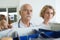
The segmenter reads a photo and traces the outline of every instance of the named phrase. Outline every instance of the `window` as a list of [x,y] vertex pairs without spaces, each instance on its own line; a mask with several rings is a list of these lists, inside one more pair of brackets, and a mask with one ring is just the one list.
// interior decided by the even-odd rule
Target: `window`
[[17,21],[17,8],[8,8],[8,20],[9,24],[10,24]]

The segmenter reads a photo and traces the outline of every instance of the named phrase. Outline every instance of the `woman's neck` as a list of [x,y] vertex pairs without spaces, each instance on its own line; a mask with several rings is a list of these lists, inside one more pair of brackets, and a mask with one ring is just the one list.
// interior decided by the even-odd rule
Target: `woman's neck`
[[46,21],[42,22],[46,25],[49,25],[49,21],[44,20]]

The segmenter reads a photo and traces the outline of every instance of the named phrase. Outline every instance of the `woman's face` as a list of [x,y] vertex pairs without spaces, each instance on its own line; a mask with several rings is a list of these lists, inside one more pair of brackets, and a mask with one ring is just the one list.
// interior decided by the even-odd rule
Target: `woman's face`
[[48,10],[47,8],[44,14],[44,20],[45,20],[49,21],[53,16],[53,9],[48,8]]

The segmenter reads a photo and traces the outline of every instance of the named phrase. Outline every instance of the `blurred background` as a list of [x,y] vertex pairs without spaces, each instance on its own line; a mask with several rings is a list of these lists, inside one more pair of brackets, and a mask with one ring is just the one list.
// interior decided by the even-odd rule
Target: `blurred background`
[[[26,4],[27,3],[32,5],[33,9],[33,13],[32,17],[31,22],[35,23],[37,25],[43,22],[43,20],[39,15],[41,10],[44,5],[49,5],[53,6],[56,12],[55,17],[54,15],[53,20],[52,18],[50,22],[55,23],[51,25],[53,26],[52,29],[55,30],[60,30],[60,0],[0,0],[0,14],[2,14],[6,16],[7,21],[9,24],[19,21],[20,17],[21,18],[19,14],[20,7],[24,4]],[[23,33],[24,31],[25,34],[26,31],[22,29],[21,28],[20,34],[21,32]],[[29,31],[31,29],[30,27]],[[19,30],[20,30],[20,29],[19,28]],[[23,31],[23,32],[22,32],[22,31]]]
[[33,15],[31,21],[32,22],[38,24],[42,22],[43,20],[39,15],[41,10],[44,5],[51,5],[55,8],[56,14],[52,20],[51,21],[51,22],[56,23],[60,23],[60,7],[59,3],[60,5],[60,0],[0,0],[0,14],[2,14],[6,16],[8,22],[11,23],[15,22],[19,20],[21,18],[19,14],[19,10],[22,5],[27,3],[32,5],[33,9]]

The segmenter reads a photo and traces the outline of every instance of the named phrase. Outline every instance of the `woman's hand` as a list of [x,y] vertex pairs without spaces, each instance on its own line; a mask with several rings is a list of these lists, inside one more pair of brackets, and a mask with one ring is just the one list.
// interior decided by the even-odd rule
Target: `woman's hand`
[[0,23],[0,31],[3,30],[8,29],[13,27],[9,24],[8,24],[6,20],[1,20]]

